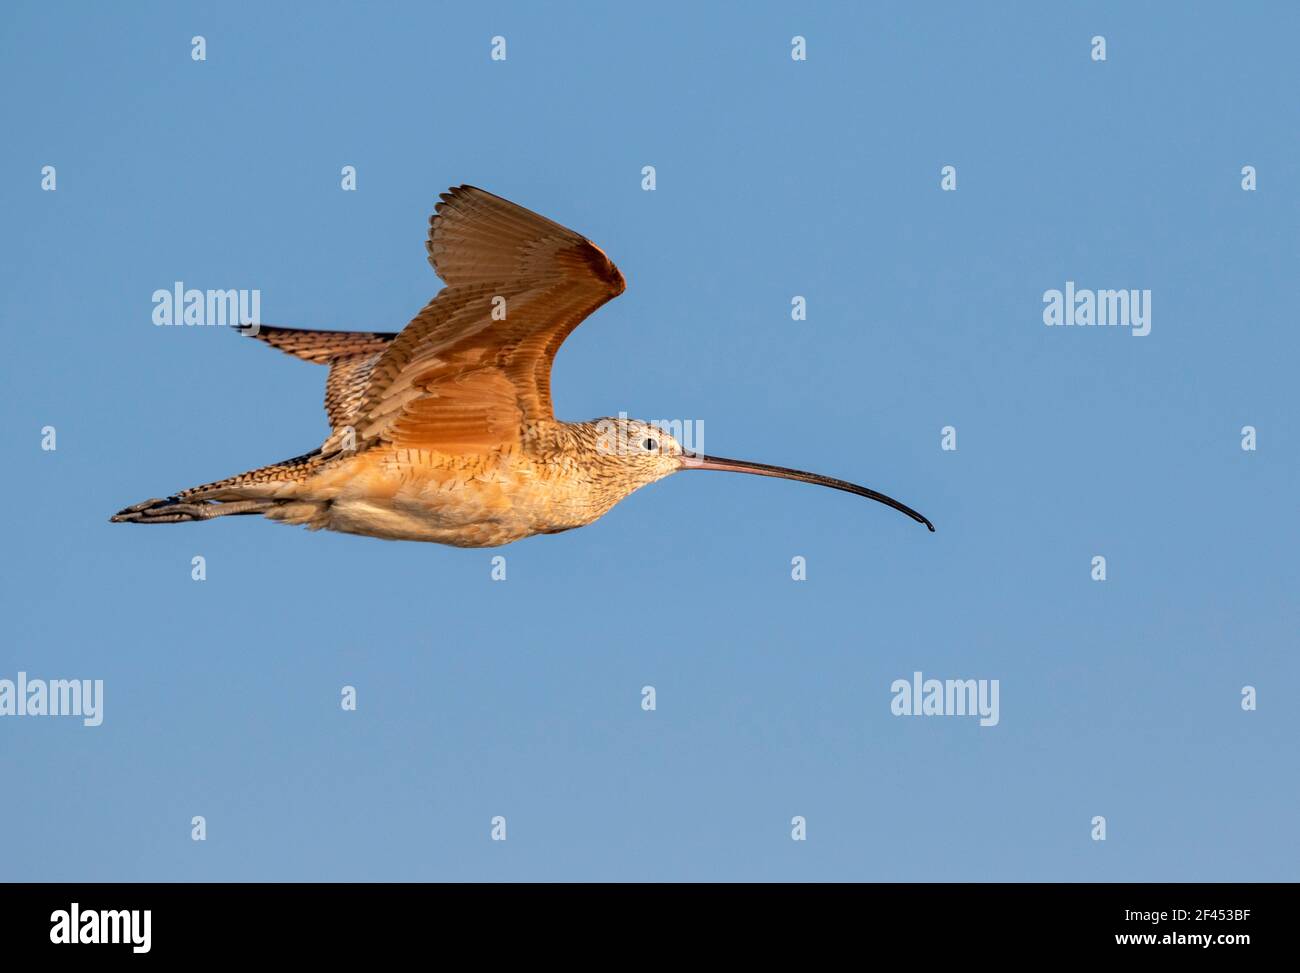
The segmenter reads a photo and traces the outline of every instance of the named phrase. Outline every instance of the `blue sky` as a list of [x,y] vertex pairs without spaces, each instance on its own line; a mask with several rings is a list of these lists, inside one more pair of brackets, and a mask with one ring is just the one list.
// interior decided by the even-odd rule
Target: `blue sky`
[[[860,4],[453,5],[7,4],[0,39],[5,367],[1,677],[104,679],[104,721],[0,717],[2,880],[1297,880],[1297,484],[1295,267],[1300,248],[1297,11],[1285,5]],[[931,517],[935,535],[882,506],[800,484],[715,473],[675,477],[639,492],[591,527],[484,552],[312,533],[248,518],[145,530],[106,522],[122,505],[308,451],[323,439],[322,372],[219,329],[156,328],[150,318],[156,288],[260,288],[265,323],[344,329],[399,329],[440,286],[424,259],[425,223],[440,190],[468,181],[584,232],[619,263],[630,288],[570,337],[553,370],[557,415],[574,421],[615,414],[703,421],[708,451],[820,471],[885,490]],[[1000,722],[892,715],[890,684],[913,674],[1000,681]],[[1151,290],[1152,331],[1044,327],[1043,292],[1065,286]],[[357,192],[339,190],[341,166],[357,166]],[[358,688],[357,712],[340,709],[341,686]],[[942,166],[957,167],[957,191],[940,190]],[[792,296],[807,297],[808,320],[791,321]],[[508,841],[489,839],[493,816],[507,818]],[[191,61],[191,36],[206,37],[207,61]],[[807,37],[807,61],[790,59],[792,36]],[[490,579],[494,555],[507,557],[508,581]],[[489,59],[492,36],[507,38],[507,60]],[[192,816],[206,817],[207,841],[191,841]],[[1092,36],[1106,36],[1107,60],[1090,59]],[[1241,709],[1242,686],[1257,688],[1258,710]],[[790,840],[793,816],[807,819],[807,841]],[[57,167],[57,190],[41,191],[44,165]],[[1241,190],[1243,165],[1257,169],[1257,191]],[[807,558],[807,581],[791,580],[793,556]],[[656,687],[657,710],[641,710],[642,686]],[[940,449],[942,427],[957,429],[957,450]]]

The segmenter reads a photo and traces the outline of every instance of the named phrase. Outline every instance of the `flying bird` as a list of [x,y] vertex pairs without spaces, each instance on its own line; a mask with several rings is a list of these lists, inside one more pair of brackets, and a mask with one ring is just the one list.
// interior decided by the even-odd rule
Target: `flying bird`
[[446,285],[401,332],[344,332],[253,326],[247,334],[297,358],[328,366],[324,404],[332,432],[320,447],[301,456],[126,507],[111,522],[165,524],[258,514],[275,521],[387,539],[427,541],[465,547],[489,547],[590,524],[638,489],[684,469],[733,471],[814,483],[876,500],[935,530],[923,515],[882,493],[848,482],[798,470],[694,453],[660,427],[623,417],[572,423],[555,419],[550,390],[551,365],[561,343],[587,316],[625,290],[625,277],[598,246],[575,232],[491,193],[465,184],[443,193],[429,222],[427,258]]

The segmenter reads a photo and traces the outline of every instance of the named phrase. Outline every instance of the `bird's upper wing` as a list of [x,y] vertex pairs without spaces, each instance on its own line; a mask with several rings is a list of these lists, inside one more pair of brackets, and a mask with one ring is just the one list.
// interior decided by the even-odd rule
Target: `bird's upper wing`
[[463,185],[443,194],[431,219],[427,248],[431,265],[447,285],[388,346],[375,363],[357,416],[360,435],[408,446],[426,446],[446,451],[486,451],[517,440],[523,420],[553,418],[550,384],[551,365],[559,345],[590,313],[626,289],[623,275],[598,247],[582,236],[520,206],[477,188]]
[[344,427],[351,426],[365,395],[373,366],[397,335],[389,332],[350,332],[294,329],[260,324],[255,330],[251,329],[244,332],[262,342],[300,359],[329,366],[324,403],[332,431],[337,434]]

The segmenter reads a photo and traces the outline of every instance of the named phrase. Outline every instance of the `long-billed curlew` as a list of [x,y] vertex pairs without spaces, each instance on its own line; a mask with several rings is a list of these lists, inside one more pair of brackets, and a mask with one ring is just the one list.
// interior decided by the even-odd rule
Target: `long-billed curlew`
[[261,514],[273,520],[381,538],[429,541],[465,547],[497,546],[539,533],[555,533],[591,523],[637,489],[683,469],[743,471],[818,484],[877,500],[934,529],[927,518],[890,497],[852,483],[796,470],[693,453],[666,431],[647,423],[622,418],[570,423],[555,420],[550,393],[550,366],[561,343],[589,314],[625,290],[625,278],[599,247],[580,235],[498,196],[463,185],[443,194],[430,221],[427,258],[447,286],[399,333],[314,331],[261,326],[252,336],[299,358],[329,366],[324,402],[332,432],[321,447],[302,456],[127,507],[110,520],[146,524],[198,521],[236,514]]

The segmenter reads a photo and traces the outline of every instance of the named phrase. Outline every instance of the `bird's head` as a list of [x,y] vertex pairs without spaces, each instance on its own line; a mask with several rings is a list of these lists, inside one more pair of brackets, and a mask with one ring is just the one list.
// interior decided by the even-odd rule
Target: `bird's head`
[[681,458],[686,454],[675,436],[657,426],[647,422],[621,416],[597,420],[592,424],[596,435],[595,450],[629,487],[629,492],[654,482],[681,469]]
[[672,434],[653,424],[620,416],[596,421],[593,425],[597,434],[596,451],[605,456],[608,467],[622,481],[625,496],[637,489],[682,470],[709,470],[738,472],[793,480],[828,487],[871,499],[897,510],[934,531],[934,525],[919,512],[888,496],[866,487],[820,474],[748,461],[712,456],[686,449]]

